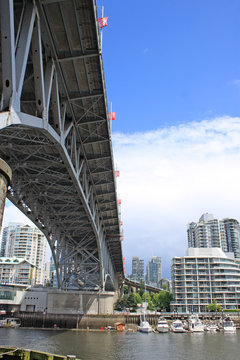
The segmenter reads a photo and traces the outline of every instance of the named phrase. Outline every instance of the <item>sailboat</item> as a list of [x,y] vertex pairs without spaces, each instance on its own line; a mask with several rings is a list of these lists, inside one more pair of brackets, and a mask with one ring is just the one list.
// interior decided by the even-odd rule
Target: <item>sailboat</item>
[[148,333],[152,332],[152,327],[146,319],[145,312],[144,313],[140,315],[140,324],[137,328],[139,329],[137,330],[144,333]]
[[140,316],[140,325],[138,327],[138,331],[146,333],[148,333],[152,332],[152,327],[146,319],[146,315],[145,312],[147,308],[148,303],[146,301],[146,284],[144,284],[145,288],[145,302],[142,303],[143,308],[143,312]]

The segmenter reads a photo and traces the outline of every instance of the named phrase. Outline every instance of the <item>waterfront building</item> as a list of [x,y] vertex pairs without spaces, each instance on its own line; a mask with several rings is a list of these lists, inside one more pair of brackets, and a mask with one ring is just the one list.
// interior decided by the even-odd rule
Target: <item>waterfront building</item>
[[46,249],[47,241],[45,237],[41,231],[37,228],[33,226],[26,225],[20,224],[12,224],[4,229],[3,232],[6,240],[2,243],[2,249],[5,248],[4,253],[5,257],[12,257],[23,258],[36,266],[35,281],[34,279],[35,284],[44,284],[45,276],[45,265]]
[[132,257],[132,272],[131,279],[138,282],[143,281],[144,281],[144,260],[140,259],[137,257]]
[[20,285],[33,285],[34,283],[35,275],[35,271],[36,267],[31,263],[23,258],[11,257],[1,257],[0,260],[0,285],[11,285],[15,284]]
[[187,232],[188,240],[188,248],[206,248],[217,247],[221,248],[224,252],[229,253],[234,253],[234,258],[240,259],[240,227],[238,221],[230,218],[226,218],[221,220],[215,219],[213,215],[206,213],[201,216],[198,222],[191,222],[188,226]]
[[148,261],[146,272],[146,283],[152,286],[158,286],[158,284],[162,277],[162,270],[161,257],[155,256],[154,255],[149,263]]
[[172,289],[174,301],[171,304],[171,310],[181,312],[207,312],[207,305],[213,303],[215,299],[220,306],[224,309],[235,309],[240,307],[240,266],[237,261],[233,258],[228,257],[224,251],[219,248],[188,248],[186,257],[174,257],[172,261]]

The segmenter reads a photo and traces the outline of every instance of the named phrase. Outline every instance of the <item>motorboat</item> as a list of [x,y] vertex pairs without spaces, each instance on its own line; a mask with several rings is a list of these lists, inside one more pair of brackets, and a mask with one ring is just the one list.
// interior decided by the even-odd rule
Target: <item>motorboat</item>
[[169,326],[165,318],[161,317],[158,320],[157,327],[157,331],[161,333],[164,333],[169,332]]
[[211,323],[205,324],[204,330],[207,331],[213,332],[218,330],[218,326],[213,322],[209,322]]
[[198,315],[193,314],[189,317],[188,322],[188,330],[191,332],[204,332],[204,325],[200,319],[199,319]]
[[146,319],[145,314],[144,314],[140,316],[140,324],[137,328],[139,329],[137,330],[144,333],[148,333],[152,332],[152,327]]
[[233,321],[228,317],[227,316],[224,320],[223,318],[222,324],[222,328],[224,333],[236,333],[236,327]]
[[21,323],[20,324],[20,319],[18,318],[5,318],[7,319],[0,320],[0,327],[11,328],[16,328],[20,327]]
[[177,319],[178,320],[173,321],[171,325],[171,330],[175,333],[181,333],[188,332],[186,331],[188,330],[184,329],[183,324],[181,320]]

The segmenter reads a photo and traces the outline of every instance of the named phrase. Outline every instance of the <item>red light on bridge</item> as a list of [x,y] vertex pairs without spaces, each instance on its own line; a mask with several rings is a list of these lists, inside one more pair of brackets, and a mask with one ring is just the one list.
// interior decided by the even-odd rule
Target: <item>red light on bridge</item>
[[117,201],[118,205],[121,205],[122,204],[122,200],[120,199]]
[[99,24],[99,28],[102,28],[107,26],[108,24],[107,23],[108,17],[102,17],[104,18],[99,18],[98,20]]
[[107,114],[109,115],[109,120],[115,120],[115,112],[111,112]]
[[123,221],[122,222],[121,220],[120,225],[123,226]]
[[115,172],[115,177],[120,177],[120,172],[121,171],[117,170]]

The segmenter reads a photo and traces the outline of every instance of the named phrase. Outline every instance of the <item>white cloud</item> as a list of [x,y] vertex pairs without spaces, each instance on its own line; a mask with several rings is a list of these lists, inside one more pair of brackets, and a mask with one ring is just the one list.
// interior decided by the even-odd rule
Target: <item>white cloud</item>
[[232,217],[239,220],[240,187],[240,118],[231,118],[226,116],[209,120],[189,123],[149,132],[129,134],[117,133],[113,134],[115,160],[121,173],[118,183],[118,189],[122,202],[122,217],[124,224],[125,239],[123,243],[124,254],[127,261],[127,271],[131,270],[131,256],[137,256],[149,260],[152,255],[162,256],[165,277],[170,271],[170,259],[174,256],[183,256],[187,247],[186,226],[188,222],[198,220],[202,213],[207,212],[213,213],[217,218]]
[[[198,220],[202,213],[207,212],[213,213],[216,218],[233,217],[240,221],[240,167],[240,118],[232,118],[227,116],[218,118],[185,124],[143,133],[126,134],[114,132],[113,137],[115,160],[121,175],[118,179],[118,190],[119,196],[122,200],[122,217],[124,224],[124,239],[123,243],[124,255],[127,261],[127,271],[131,272],[131,258],[135,255],[148,260],[154,255],[162,256],[164,276],[169,276],[170,270],[170,259],[174,256],[183,256],[187,247],[186,226],[188,222]],[[32,224],[18,209],[8,203],[4,217],[4,226],[12,220]]]

